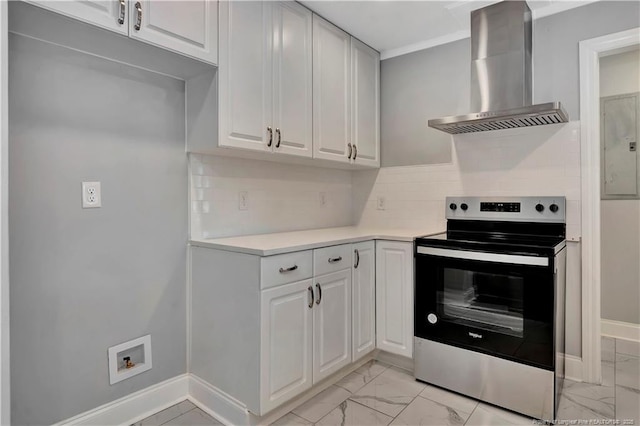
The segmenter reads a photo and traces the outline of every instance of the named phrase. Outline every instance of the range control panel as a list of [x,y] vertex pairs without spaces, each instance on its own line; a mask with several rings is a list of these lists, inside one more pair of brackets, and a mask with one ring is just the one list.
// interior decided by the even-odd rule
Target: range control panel
[[543,197],[446,197],[446,219],[484,220],[501,220],[529,222],[543,222],[566,223],[566,201],[564,196],[553,197],[548,195]]
[[521,203],[511,203],[489,202],[480,202],[480,211],[487,212],[521,212]]

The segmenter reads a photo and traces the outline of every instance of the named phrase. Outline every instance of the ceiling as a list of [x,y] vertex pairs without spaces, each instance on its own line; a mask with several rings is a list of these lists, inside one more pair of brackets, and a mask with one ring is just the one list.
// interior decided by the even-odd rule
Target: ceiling
[[[307,7],[379,51],[384,59],[469,37],[470,11],[495,3],[497,0],[476,0],[440,1],[424,0],[420,1],[392,0],[311,0],[301,2]],[[593,2],[593,0],[534,0],[528,2],[534,19],[549,15]]]

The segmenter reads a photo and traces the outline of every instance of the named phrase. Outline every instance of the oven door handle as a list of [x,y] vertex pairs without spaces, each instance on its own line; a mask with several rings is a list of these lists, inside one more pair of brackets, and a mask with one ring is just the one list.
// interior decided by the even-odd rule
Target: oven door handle
[[417,246],[417,254],[431,255],[448,258],[482,261],[486,262],[501,263],[520,265],[545,266],[549,266],[549,261],[548,257],[541,257],[521,255],[514,255],[495,253],[480,252],[460,250],[445,249],[441,248]]

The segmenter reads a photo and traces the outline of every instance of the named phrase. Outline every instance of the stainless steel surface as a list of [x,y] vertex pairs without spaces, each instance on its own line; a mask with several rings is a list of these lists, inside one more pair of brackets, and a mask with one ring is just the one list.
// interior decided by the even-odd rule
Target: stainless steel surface
[[314,295],[313,288],[314,287],[310,286],[309,285],[308,290],[310,294],[310,301],[308,305],[309,308],[313,308],[314,299],[315,299]]
[[281,130],[278,128],[276,128],[277,138],[277,142],[275,147],[278,148],[280,147],[281,141]]
[[[454,211],[447,206],[446,213],[446,219],[483,220],[495,220],[521,222],[535,222],[566,223],[566,198],[563,196],[544,196],[542,197],[446,197],[445,205],[448,206],[453,203],[459,206],[464,203],[468,206],[466,211],[459,208]],[[520,212],[499,212],[481,211],[481,202],[508,203],[520,203],[521,207]],[[542,204],[545,208],[542,212],[538,212],[534,207],[538,204]],[[557,205],[559,210],[552,212],[549,207],[553,204]]]
[[471,111],[500,111],[530,105],[532,101],[531,94],[531,13],[525,1],[508,1],[471,11]]
[[119,17],[117,21],[120,25],[124,24],[125,15],[126,11],[126,5],[125,0],[120,0],[120,6]]
[[322,297],[322,292],[321,287],[319,283],[317,283],[316,286],[318,293],[318,299],[316,300],[316,304],[319,305],[321,301]]
[[273,139],[273,131],[271,126],[269,126],[268,125],[267,130],[269,134],[269,137],[267,145],[269,147],[271,147]]
[[354,152],[353,156],[353,160],[356,160],[357,154],[357,147],[354,143],[353,148]]
[[348,146],[348,157],[350,160],[352,153],[352,147],[351,143],[348,143],[347,148]]
[[328,263],[336,263],[341,261],[342,259],[342,257],[340,256],[336,258],[330,258],[328,259]]
[[279,271],[281,273],[291,272],[297,270],[298,266],[296,265],[291,266],[293,267],[285,268],[280,268]]
[[[436,342],[414,337],[414,375],[419,380],[461,393],[538,419],[551,420],[555,419],[554,372],[526,365]],[[517,376],[524,380],[514,380]]]
[[473,113],[428,120],[428,126],[452,134],[457,134],[506,129],[568,122],[568,116],[560,102],[550,102],[501,111],[493,111]]
[[135,30],[138,31],[141,29],[142,17],[142,7],[140,2],[136,2],[135,4],[136,12],[137,10],[136,17],[136,23],[134,26]]
[[512,255],[484,252],[467,251],[455,249],[446,249],[431,247],[418,246],[416,250],[418,254],[430,255],[456,259],[473,260],[495,263],[504,263],[518,265],[549,266],[549,259],[546,257],[542,257],[519,255]]
[[556,301],[554,322],[555,326],[555,371],[556,413],[558,408],[561,393],[564,385],[565,371],[565,351],[566,295],[566,256],[567,250],[565,248],[554,257],[554,277],[556,293],[555,298]]
[[358,268],[360,259],[359,254],[359,250],[355,248],[354,253],[356,260],[354,265],[354,269],[356,269]]
[[567,122],[569,118],[559,102],[554,102],[532,105],[532,25],[530,9],[525,1],[504,1],[471,12],[471,109],[474,113],[429,120],[428,126],[452,134],[476,132],[561,123]]

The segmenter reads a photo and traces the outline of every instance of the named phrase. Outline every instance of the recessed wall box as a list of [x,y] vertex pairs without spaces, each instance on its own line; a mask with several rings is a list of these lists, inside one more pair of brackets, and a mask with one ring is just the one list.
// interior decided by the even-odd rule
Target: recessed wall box
[[151,336],[147,335],[142,337],[108,348],[109,374],[110,384],[112,385],[121,381],[149,370],[152,368]]

